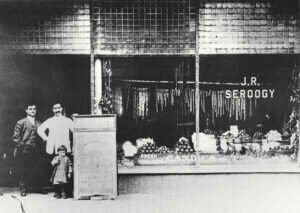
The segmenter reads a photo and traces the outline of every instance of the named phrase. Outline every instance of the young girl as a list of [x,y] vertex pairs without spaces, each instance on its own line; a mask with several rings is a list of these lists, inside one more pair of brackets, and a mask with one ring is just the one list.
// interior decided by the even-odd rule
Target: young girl
[[66,152],[67,150],[65,146],[61,145],[58,149],[58,155],[54,157],[51,163],[54,168],[50,181],[53,182],[53,187],[55,192],[54,197],[59,198],[67,198],[66,190],[68,181],[71,177],[72,171],[72,163],[70,159],[66,156]]

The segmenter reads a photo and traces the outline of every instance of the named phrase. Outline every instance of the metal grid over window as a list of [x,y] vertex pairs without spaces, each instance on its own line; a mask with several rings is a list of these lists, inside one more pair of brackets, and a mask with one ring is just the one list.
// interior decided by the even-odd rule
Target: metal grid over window
[[95,29],[95,53],[102,54],[191,54],[195,53],[195,4],[193,0],[104,0],[94,5],[93,10],[93,18]]
[[280,3],[280,1],[262,0],[253,1],[249,0],[205,0],[200,4],[199,13],[199,32],[200,54],[212,54],[225,53],[229,54],[276,53],[295,53],[300,50],[297,47],[297,40],[296,38],[297,26],[296,22],[297,18],[297,6],[292,6],[297,4],[295,0]]
[[[89,10],[89,4],[82,1],[76,1],[74,4],[67,1],[56,1],[49,1],[42,2],[38,5],[16,3],[10,8],[5,9],[8,14],[9,9],[16,15],[6,14],[9,16],[9,25],[7,28],[10,33],[9,43],[5,45],[7,50],[11,50],[15,52],[23,53],[52,54],[88,54],[90,51],[90,33]],[[25,6],[26,10],[22,7]]]
[[[199,35],[199,54],[245,54],[300,53],[300,41],[299,24],[297,20],[298,5],[297,0],[282,1],[276,0],[100,0],[47,0],[43,1],[26,1],[0,2],[0,45],[5,44],[1,50],[14,52],[40,54],[90,54],[90,35],[93,34],[94,50],[96,54],[109,55],[163,55],[167,54],[174,55],[194,54],[196,45],[195,32],[196,20],[198,11]],[[92,14],[93,32],[90,27],[90,2],[93,2]]]

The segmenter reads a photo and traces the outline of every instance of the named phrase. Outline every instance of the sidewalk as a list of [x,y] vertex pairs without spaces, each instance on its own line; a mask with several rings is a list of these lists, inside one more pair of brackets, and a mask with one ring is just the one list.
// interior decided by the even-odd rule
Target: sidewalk
[[178,194],[174,193],[170,194],[165,193],[160,195],[154,194],[135,194],[121,195],[115,200],[78,200],[69,199],[63,200],[54,198],[52,193],[46,195],[36,194],[30,194],[25,197],[20,197],[16,190],[10,190],[2,189],[6,193],[0,197],[0,213],[22,213],[18,199],[10,197],[13,195],[20,199],[26,213],[97,213],[101,212],[108,213],[180,213],[218,213],[274,213],[281,212],[296,213],[300,212],[300,176],[296,175],[282,174],[279,175],[239,175],[229,176],[233,179],[231,183],[226,183],[222,180],[228,180],[228,178],[223,178],[218,175],[208,175],[207,180],[202,189],[196,194]]

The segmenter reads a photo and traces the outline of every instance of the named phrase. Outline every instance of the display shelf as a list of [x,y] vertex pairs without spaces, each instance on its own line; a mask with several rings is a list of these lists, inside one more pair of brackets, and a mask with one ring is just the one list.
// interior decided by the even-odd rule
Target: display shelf
[[[263,143],[263,140],[259,139],[250,139],[252,140],[244,141],[243,140],[238,142],[235,140],[234,139],[234,144],[240,144],[255,143],[259,143],[259,144]],[[285,140],[273,141],[269,141],[265,139],[267,142],[277,142],[281,144],[286,144],[284,145],[290,144],[290,140]]]
[[202,152],[194,153],[170,153],[162,154],[158,153],[142,154],[136,155],[134,159],[130,160],[135,166],[157,166],[174,165],[172,166],[181,165],[245,165],[245,166],[253,164],[279,164],[292,163],[296,161],[292,156],[293,152],[290,150],[276,150],[270,154],[266,153],[262,153],[234,154],[221,153],[217,152],[211,153]]
[[146,175],[157,174],[164,174],[168,175],[173,174],[235,174],[240,173],[238,174],[261,173],[291,173],[300,174],[300,168],[298,164],[294,163],[282,163],[280,164],[267,164],[233,165],[210,165],[188,166],[189,165],[183,166],[118,166],[118,175],[135,175],[142,174]]

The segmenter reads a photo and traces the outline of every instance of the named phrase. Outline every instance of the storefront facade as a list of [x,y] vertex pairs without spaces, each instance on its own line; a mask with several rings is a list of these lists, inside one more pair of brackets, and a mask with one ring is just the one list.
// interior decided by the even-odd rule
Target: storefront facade
[[[108,97],[102,104],[102,109],[106,107],[109,112],[118,114],[118,145],[128,140],[137,146],[137,140],[142,138],[142,142],[150,145],[140,147],[138,155],[134,159],[125,157],[120,153],[120,173],[142,173],[125,165],[156,166],[258,164],[263,162],[295,164],[296,160],[294,141],[291,141],[292,132],[286,132],[290,114],[300,106],[290,102],[292,88],[300,88],[294,78],[299,71],[299,6],[296,0],[286,2],[266,0],[247,0],[243,1],[231,0],[152,0],[58,1],[22,2],[17,0],[12,3],[1,1],[1,16],[3,32],[2,37],[4,54],[20,55],[56,55],[60,57],[67,55],[84,55],[89,57],[89,75],[90,83],[89,94],[91,114],[99,113],[99,102],[104,97]],[[210,173],[211,169],[201,171],[196,168],[186,173]],[[233,136],[229,126],[238,126],[237,135]],[[269,145],[266,134],[271,130],[278,130],[269,137]],[[229,170],[220,167],[213,170],[221,173]],[[264,118],[266,113],[274,120],[268,122]],[[259,125],[268,126],[268,130],[262,129]],[[211,138],[210,143],[200,143]],[[258,130],[263,132],[254,137]],[[194,132],[203,133],[192,136]],[[184,169],[177,169],[180,174]],[[111,105],[106,100],[113,101]],[[11,11],[16,14],[13,18]],[[273,168],[275,172],[280,170]],[[186,138],[179,142],[182,137]]]

